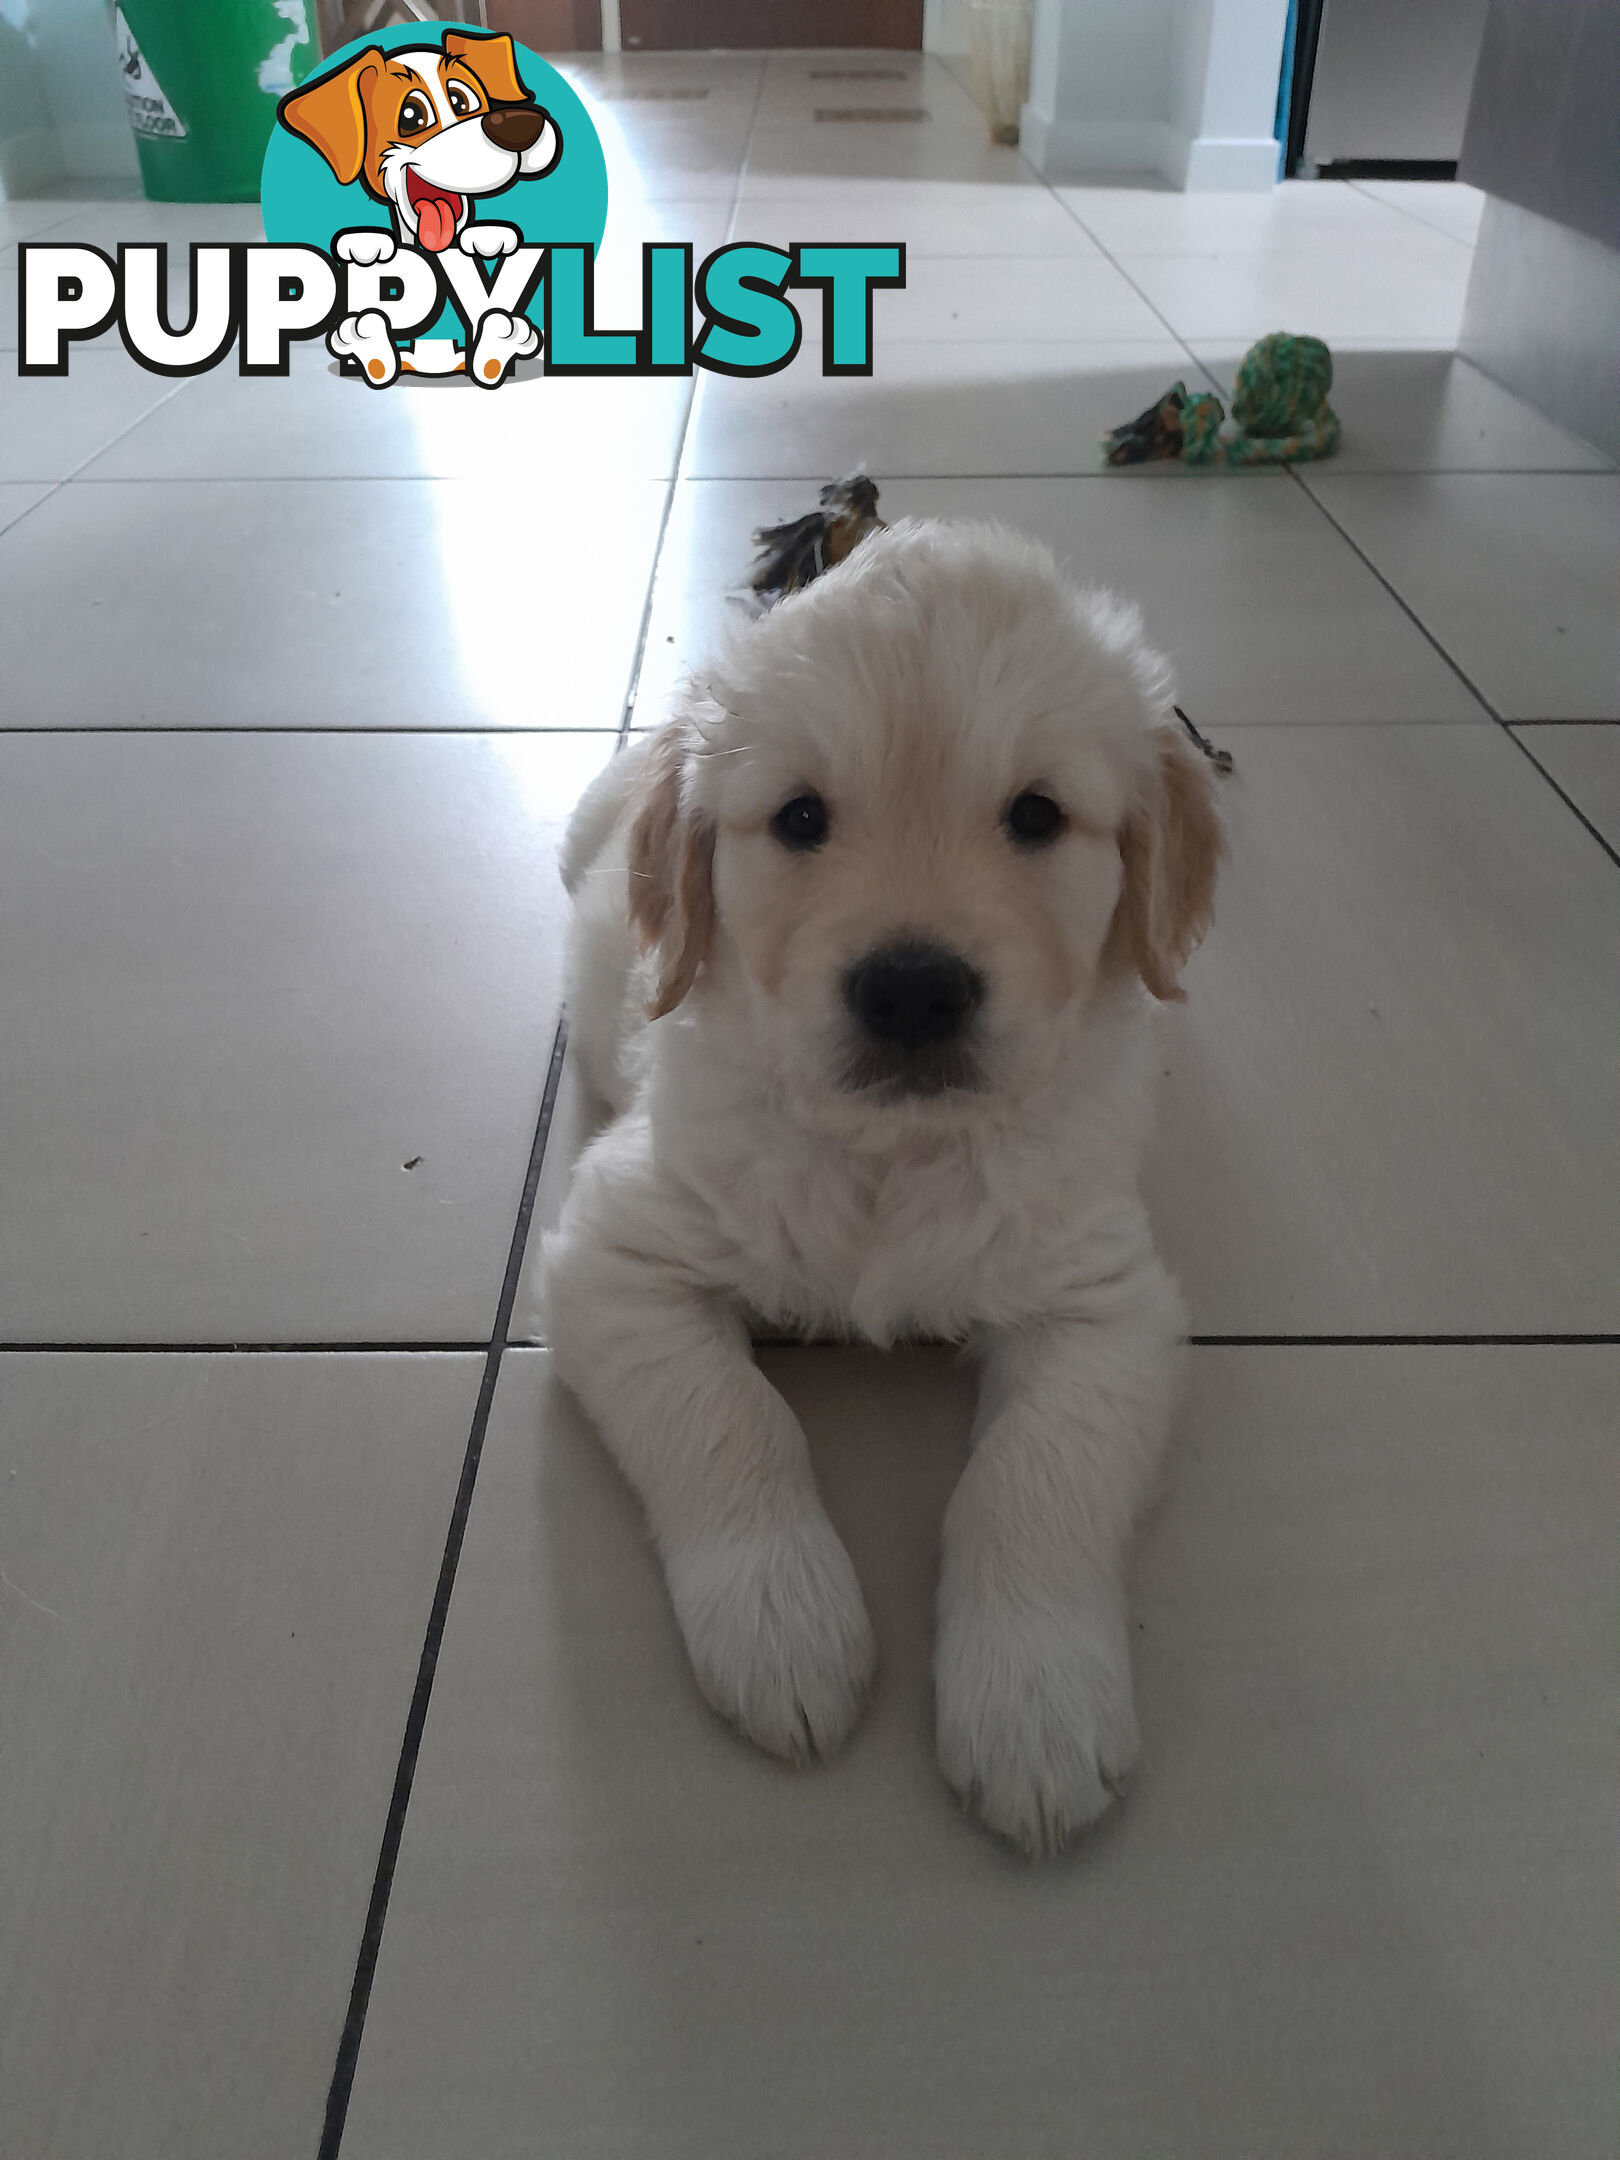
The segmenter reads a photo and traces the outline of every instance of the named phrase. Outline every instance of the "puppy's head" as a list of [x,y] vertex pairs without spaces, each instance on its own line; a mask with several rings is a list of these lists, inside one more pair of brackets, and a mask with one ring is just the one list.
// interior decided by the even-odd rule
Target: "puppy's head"
[[637,928],[661,961],[654,1016],[674,1010],[703,974],[705,997],[741,1002],[754,1040],[794,1100],[960,1116],[1045,1072],[1103,984],[1134,971],[1157,998],[1179,998],[1178,970],[1207,924],[1221,840],[1209,776],[1169,714],[1167,668],[1142,642],[1134,610],[1067,584],[1047,550],[992,526],[911,522],[870,537],[846,563],[742,632],[650,750],[633,832],[629,905]]

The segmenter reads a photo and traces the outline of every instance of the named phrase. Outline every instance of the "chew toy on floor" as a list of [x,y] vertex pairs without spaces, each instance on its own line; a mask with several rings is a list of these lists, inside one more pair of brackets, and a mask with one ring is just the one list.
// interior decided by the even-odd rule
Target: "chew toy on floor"
[[753,536],[758,552],[749,581],[752,590],[766,605],[806,586],[827,569],[842,561],[867,534],[884,526],[877,514],[878,488],[866,474],[859,473],[821,488],[819,509],[791,522],[756,530]]
[[1103,437],[1107,464],[1119,466],[1174,457],[1193,467],[1287,464],[1331,457],[1339,447],[1340,424],[1326,398],[1332,382],[1332,357],[1326,345],[1316,338],[1277,332],[1261,339],[1245,354],[1235,377],[1231,411],[1234,433],[1221,434],[1226,414],[1217,396],[1191,392],[1179,381],[1135,420]]

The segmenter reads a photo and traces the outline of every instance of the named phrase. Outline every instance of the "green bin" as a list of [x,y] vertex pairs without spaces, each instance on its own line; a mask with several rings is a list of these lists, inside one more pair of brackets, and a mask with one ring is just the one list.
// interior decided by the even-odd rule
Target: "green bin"
[[258,201],[262,167],[278,101],[310,72],[318,58],[312,25],[317,0],[119,0],[112,12],[121,77],[147,199],[166,201]]

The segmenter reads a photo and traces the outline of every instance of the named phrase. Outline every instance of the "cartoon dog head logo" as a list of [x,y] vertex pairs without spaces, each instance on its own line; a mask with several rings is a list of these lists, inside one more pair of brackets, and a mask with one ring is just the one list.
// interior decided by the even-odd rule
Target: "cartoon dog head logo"
[[325,340],[342,369],[380,390],[404,376],[465,376],[484,388],[498,387],[539,351],[545,312],[543,285],[548,248],[601,244],[608,194],[605,158],[587,107],[566,77],[526,46],[468,24],[412,24],[377,30],[330,56],[322,72],[281,98],[266,153],[261,198],[267,238],[327,252],[340,280],[341,313]]
[[369,196],[390,206],[400,242],[436,254],[452,246],[469,225],[474,200],[502,193],[520,180],[544,178],[563,155],[561,131],[522,81],[512,38],[449,30],[439,46],[370,47],[333,73],[303,85],[280,102],[281,122],[315,148],[342,186],[360,182]]

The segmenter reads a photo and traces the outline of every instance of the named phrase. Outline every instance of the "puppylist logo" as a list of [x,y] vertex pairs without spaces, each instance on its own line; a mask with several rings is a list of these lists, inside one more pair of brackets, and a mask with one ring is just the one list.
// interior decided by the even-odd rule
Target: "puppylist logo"
[[633,329],[596,326],[593,270],[609,207],[606,161],[585,105],[565,78],[525,46],[466,25],[413,25],[346,45],[279,103],[262,173],[265,243],[190,244],[189,315],[177,324],[168,315],[166,246],[122,243],[115,258],[92,246],[25,242],[19,249],[18,373],[66,375],[73,344],[116,326],[129,355],[149,371],[181,377],[218,367],[235,347],[242,376],[287,374],[292,343],[322,337],[345,372],[382,391],[405,373],[452,376],[495,390],[536,354],[544,375],[681,375],[699,367],[736,376],[771,375],[799,353],[804,324],[789,292],[819,293],[824,374],[870,375],[875,290],[905,285],[905,245],[730,242],[695,266],[691,243],[643,244],[641,324]]

